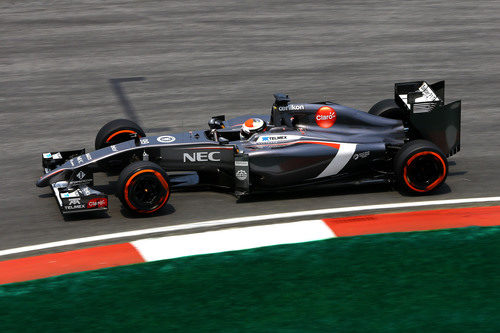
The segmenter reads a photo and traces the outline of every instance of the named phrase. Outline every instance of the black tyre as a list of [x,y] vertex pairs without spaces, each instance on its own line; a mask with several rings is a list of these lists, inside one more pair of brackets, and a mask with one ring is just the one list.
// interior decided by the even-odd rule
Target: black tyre
[[122,170],[118,180],[117,195],[126,208],[136,213],[143,214],[150,214],[159,210],[164,207],[168,200],[170,195],[170,187],[167,174],[162,168],[153,162],[145,161],[140,161],[131,164]]
[[370,114],[393,119],[402,120],[404,115],[402,110],[396,103],[393,99],[387,99],[379,102],[372,106],[372,107],[368,112]]
[[96,150],[113,145],[130,140],[135,136],[144,137],[146,136],[144,131],[139,125],[132,121],[125,119],[116,119],[105,124],[100,130],[96,136],[95,143],[95,148]]
[[425,194],[430,193],[435,190],[444,183],[448,174],[448,165],[446,157],[434,143],[424,140],[416,140],[405,144],[394,157],[394,167],[397,187],[403,192],[414,194]]

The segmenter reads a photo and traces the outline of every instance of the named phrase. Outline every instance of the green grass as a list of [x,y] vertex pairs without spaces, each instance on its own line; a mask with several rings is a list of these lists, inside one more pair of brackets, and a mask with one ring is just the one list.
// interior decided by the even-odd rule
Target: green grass
[[500,332],[500,227],[490,227],[354,237],[184,258],[74,274],[34,281],[0,286],[0,332],[45,331],[84,331],[233,332],[462,332]]

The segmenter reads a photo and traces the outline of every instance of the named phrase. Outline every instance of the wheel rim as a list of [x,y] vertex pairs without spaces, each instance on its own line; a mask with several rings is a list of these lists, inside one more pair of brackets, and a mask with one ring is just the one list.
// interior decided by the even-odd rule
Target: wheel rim
[[446,165],[442,157],[437,153],[430,151],[425,151],[416,154],[409,158],[404,167],[404,180],[411,189],[418,192],[426,192],[430,191],[442,183],[446,176]]
[[168,184],[163,177],[158,171],[148,169],[139,171],[133,174],[126,183],[124,191],[124,197],[126,202],[131,209],[143,213],[151,213],[156,211],[164,205],[168,199],[169,193],[169,189]]

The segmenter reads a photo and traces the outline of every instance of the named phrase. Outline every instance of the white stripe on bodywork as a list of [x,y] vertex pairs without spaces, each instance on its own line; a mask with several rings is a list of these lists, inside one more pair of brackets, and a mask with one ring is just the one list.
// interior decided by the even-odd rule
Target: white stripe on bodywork
[[356,144],[345,143],[341,143],[338,151],[336,155],[330,163],[316,178],[320,178],[335,175],[341,171],[349,161],[353,155],[356,149]]

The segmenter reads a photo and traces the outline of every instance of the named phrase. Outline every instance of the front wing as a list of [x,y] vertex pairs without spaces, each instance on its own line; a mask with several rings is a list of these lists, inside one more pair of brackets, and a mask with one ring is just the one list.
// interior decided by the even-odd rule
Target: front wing
[[[80,170],[72,175],[70,180],[59,181],[52,184],[50,186],[55,197],[59,208],[63,215],[86,212],[103,211],[107,211],[108,207],[108,197],[107,195],[92,188],[93,184],[93,172]],[[85,154],[85,149],[80,150],[53,152],[42,154],[42,164],[44,173],[47,174],[56,168],[75,156],[79,156]]]

